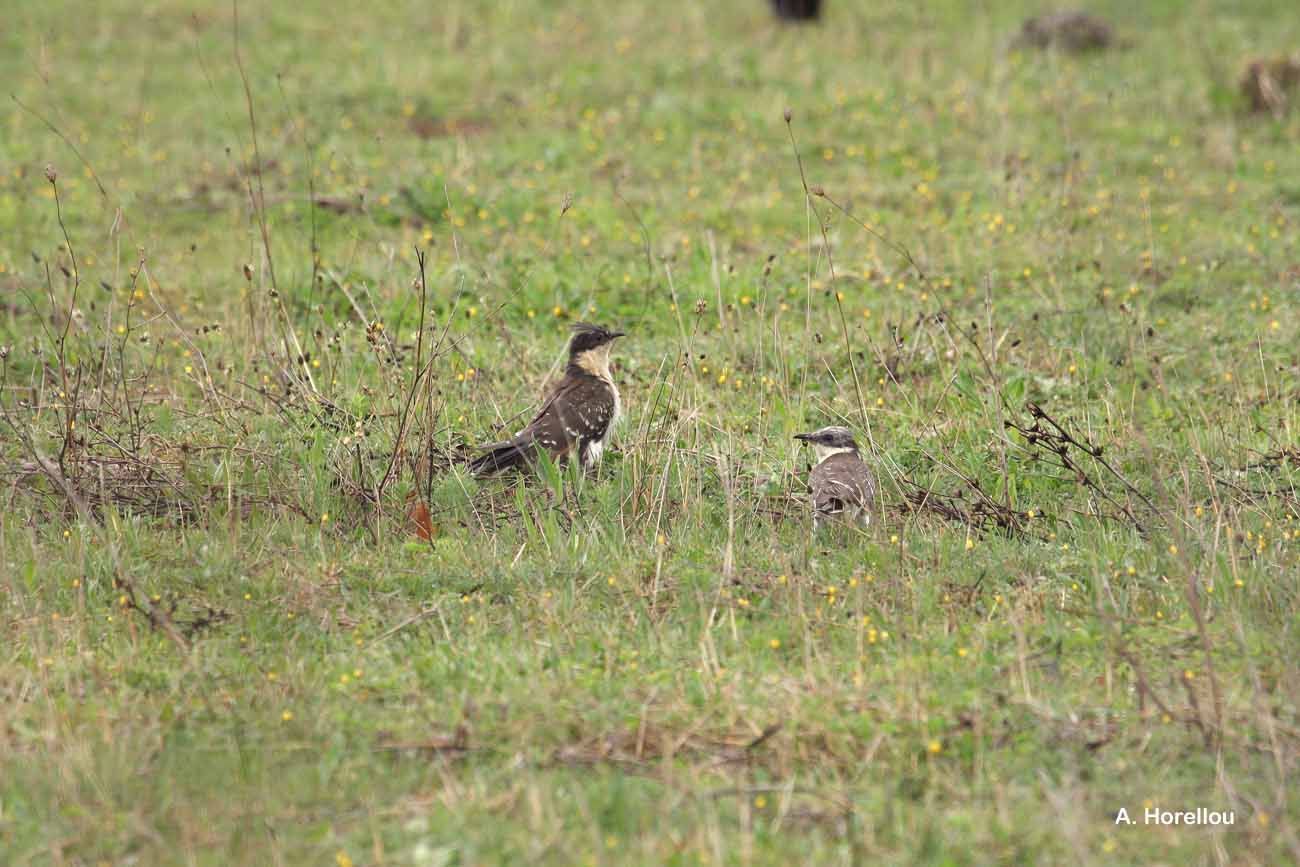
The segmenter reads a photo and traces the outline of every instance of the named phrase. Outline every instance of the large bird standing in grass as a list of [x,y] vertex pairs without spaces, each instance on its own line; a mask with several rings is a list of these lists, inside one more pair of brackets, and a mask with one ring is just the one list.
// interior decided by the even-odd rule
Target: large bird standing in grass
[[610,370],[610,353],[613,341],[625,333],[580,322],[574,326],[564,375],[550,391],[542,406],[529,424],[511,439],[481,447],[484,453],[470,464],[472,472],[479,477],[493,475],[512,468],[527,468],[535,462],[540,447],[557,463],[563,463],[575,456],[583,468],[593,466],[600,460],[621,410],[621,399]]
[[826,520],[839,519],[864,525],[869,524],[876,494],[875,480],[869,468],[861,457],[853,434],[845,427],[829,426],[810,433],[798,434],[795,438],[812,444],[815,450],[817,461],[809,476],[813,510],[814,526],[819,528]]

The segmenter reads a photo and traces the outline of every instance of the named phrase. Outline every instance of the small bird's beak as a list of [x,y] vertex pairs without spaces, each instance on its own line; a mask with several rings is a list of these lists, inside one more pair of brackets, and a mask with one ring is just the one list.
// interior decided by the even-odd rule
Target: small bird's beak
[[621,337],[627,336],[625,332],[619,331],[610,332],[610,340],[615,339]]
[[813,438],[813,434],[809,433],[802,433],[794,435],[794,439],[804,441],[809,441]]

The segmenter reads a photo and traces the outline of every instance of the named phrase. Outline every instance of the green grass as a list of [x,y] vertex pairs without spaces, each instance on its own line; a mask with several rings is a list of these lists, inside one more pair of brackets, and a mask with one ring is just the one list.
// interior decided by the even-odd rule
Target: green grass
[[[1235,82],[1249,58],[1294,50],[1300,27],[1287,2],[1093,4],[1117,25],[1126,47],[1083,58],[1007,50],[1030,3],[830,3],[822,27],[778,29],[758,1],[641,3],[244,4],[238,39],[256,121],[259,173],[229,7],[52,1],[13,11],[0,34],[0,72],[14,98],[0,110],[0,345],[8,347],[0,403],[0,861],[6,864],[687,864],[1286,863],[1299,859],[1300,647],[1300,354],[1300,111],[1280,119],[1247,116]],[[617,364],[628,417],[598,473],[476,483],[460,467],[469,447],[519,427],[561,355],[569,321],[584,317],[626,329]],[[837,421],[854,427],[883,479],[880,513],[868,532],[810,533],[797,432]],[[1007,423],[1030,428],[1032,402],[1101,456],[1066,447],[1077,473]],[[1143,827],[1145,804],[1234,810],[1227,828]],[[405,516],[427,500],[434,535],[420,540]],[[415,250],[427,251],[424,323]],[[36,455],[63,465],[65,491]]]

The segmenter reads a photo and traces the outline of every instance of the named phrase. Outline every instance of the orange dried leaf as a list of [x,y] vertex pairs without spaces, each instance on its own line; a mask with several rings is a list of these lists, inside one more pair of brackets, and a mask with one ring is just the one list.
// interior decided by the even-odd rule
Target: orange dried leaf
[[430,513],[427,506],[423,500],[415,499],[409,507],[407,515],[408,523],[417,537],[424,541],[431,541],[436,531],[431,519]]

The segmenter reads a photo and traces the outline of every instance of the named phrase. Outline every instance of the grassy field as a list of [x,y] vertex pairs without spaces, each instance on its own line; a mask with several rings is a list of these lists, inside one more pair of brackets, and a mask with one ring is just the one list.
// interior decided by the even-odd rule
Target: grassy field
[[[7,9],[0,42],[0,281],[0,864],[32,864],[1276,864],[1300,862],[1300,403],[1300,116],[1250,116],[1236,83],[1247,62],[1300,45],[1300,24],[1289,1],[1094,3],[1119,32],[1119,48],[1084,56],[1012,49],[1015,32],[1037,5],[831,1],[821,27],[779,28],[759,1],[343,3],[217,4],[46,1]],[[560,362],[570,322],[586,319],[625,329],[616,367],[628,415],[598,473],[477,482],[462,467],[473,446],[518,429]],[[883,483],[870,530],[811,533],[804,483],[810,457],[791,436],[833,422],[854,427]],[[1230,827],[1144,826],[1146,807],[1233,811]]]

